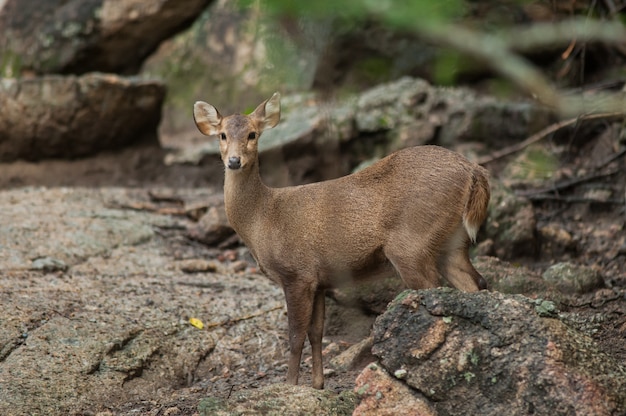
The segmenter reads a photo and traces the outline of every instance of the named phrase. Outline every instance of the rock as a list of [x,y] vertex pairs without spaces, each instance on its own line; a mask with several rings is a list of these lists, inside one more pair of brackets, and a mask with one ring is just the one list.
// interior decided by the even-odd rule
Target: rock
[[[358,361],[362,358],[366,359],[367,351],[363,351],[362,356],[357,353],[359,347],[354,346],[358,344],[365,349],[367,349],[365,340],[370,337],[373,324],[377,315],[366,309],[358,306],[347,305],[343,303],[339,303],[332,297],[332,293],[327,292],[326,301],[326,314],[324,334],[327,337],[331,337],[341,340],[341,344],[347,343],[348,345],[352,344],[351,351],[348,356],[344,356],[346,360],[340,362],[338,368],[344,368],[343,364],[351,364],[356,362],[351,360],[354,358]],[[371,359],[364,362],[359,362],[359,364],[366,364],[372,361]],[[337,351],[342,351],[346,347],[337,349]],[[336,354],[331,350],[331,356]]]
[[283,414],[306,415],[352,415],[356,402],[356,397],[354,393],[346,391],[339,394],[326,390],[318,390],[303,386],[297,386],[279,383],[252,390],[237,392],[227,399],[211,397],[203,399],[198,405],[198,409],[201,416],[224,416],[236,414]]
[[187,235],[191,238],[209,245],[214,246],[218,245],[235,234],[235,232],[230,225],[227,218],[223,202],[219,205],[211,206],[205,214],[200,219],[198,223],[190,225],[187,230]]
[[488,256],[495,252],[495,246],[494,242],[491,238],[487,238],[477,243],[474,247],[470,247],[470,256]]
[[153,224],[168,224],[168,217],[147,217],[136,211],[111,209],[105,207],[109,200],[127,198],[127,193],[121,189],[108,191],[89,189],[55,188],[50,190],[43,188],[23,188],[1,193],[0,206],[3,214],[0,218],[0,270],[27,270],[32,268],[45,269],[46,264],[53,264],[57,270],[66,270],[90,257],[103,255],[121,245],[133,246],[148,241],[154,237]]
[[421,394],[388,374],[385,370],[375,363],[372,363],[363,370],[356,380],[355,391],[359,398],[359,403],[352,416],[392,416],[401,415],[434,416],[438,414]]
[[166,0],[155,0],[148,3],[134,0],[76,0],[69,2],[62,0],[6,0],[0,3],[0,47],[3,65],[1,76],[8,77],[20,76],[23,72],[33,72],[37,74],[62,73],[80,74],[95,71],[131,74],[138,71],[146,57],[156,50],[162,41],[190,25],[211,0],[193,0],[182,2]]
[[532,257],[536,254],[538,247],[536,239],[536,220],[532,204],[526,197],[518,196],[509,189],[495,180],[491,180],[491,199],[489,205],[489,214],[484,226],[486,237],[494,241],[495,255],[502,259],[512,259],[522,257]]
[[[422,111],[424,107],[430,107],[431,96],[434,91],[433,87],[424,80],[405,77],[397,81],[380,85],[363,92],[358,98],[355,116],[356,126],[359,132],[369,133],[392,129],[405,124],[414,124],[416,120],[428,115]],[[419,140],[423,143],[433,135],[432,130]]]
[[[403,382],[424,396],[436,413],[452,415],[480,414],[485,415],[520,414],[552,414],[556,415],[585,414],[604,415],[623,414],[626,410],[626,369],[612,357],[602,352],[591,338],[567,326],[557,318],[549,304],[537,303],[518,295],[513,296],[484,291],[471,294],[445,288],[403,292],[377,320],[374,329],[375,340],[372,352],[378,357],[383,368],[391,374],[404,369]],[[415,393],[406,397],[409,402],[414,400]]]
[[349,370],[357,368],[358,364],[366,358],[371,357],[371,349],[373,341],[373,337],[368,337],[357,343],[354,344],[331,360],[330,365],[335,368],[343,370]]
[[601,188],[590,189],[584,193],[584,198],[588,199],[591,201],[602,203],[609,201],[613,195],[613,190],[609,188],[605,188],[599,187]]
[[[268,98],[277,90],[285,95],[289,92],[310,90],[318,59],[317,55],[327,41],[329,22],[316,19],[300,19],[289,22],[290,18],[275,20],[267,14],[268,10],[263,4],[249,3],[245,7],[227,0],[219,0],[212,3],[189,29],[164,42],[158,50],[146,60],[141,72],[152,74],[165,80],[170,89],[161,127],[162,137],[167,146],[179,148],[182,142],[192,145],[197,143],[197,131],[193,123],[189,123],[189,108],[197,100],[208,101],[217,107],[223,115],[239,112]],[[312,47],[300,50],[288,34],[297,28],[307,31],[307,37],[316,44]]]
[[215,262],[202,259],[188,259],[180,262],[180,268],[183,272],[188,273],[216,272],[218,270],[218,266]]
[[68,267],[62,260],[55,259],[50,257],[39,257],[41,258],[34,259],[31,266],[32,270],[40,270],[46,273],[54,272],[59,271],[66,271]]
[[78,77],[47,76],[30,79],[2,79],[0,83],[0,107],[2,111],[0,118],[0,161],[11,161],[21,158],[31,160],[46,158],[73,158],[94,154],[102,150],[119,148],[148,138],[156,141],[156,130],[160,119],[161,107],[165,93],[165,86],[160,82],[93,73]]
[[[470,90],[462,88],[444,88],[432,86],[424,80],[403,77],[397,80],[374,87],[362,93],[358,98],[355,119],[358,133],[369,133],[389,130],[392,141],[390,148],[394,150],[407,146],[423,144],[436,138],[441,145],[450,146],[457,143],[476,141],[489,145],[501,146],[500,137],[523,139],[534,129],[549,124],[551,117],[550,113],[528,102],[504,102],[488,96],[478,96]],[[511,122],[522,118],[532,122],[533,128],[525,123]]]
[[549,223],[538,229],[541,242],[541,252],[545,255],[554,258],[563,254],[575,252],[577,248],[577,242],[568,231],[564,229],[557,223]]
[[559,293],[551,283],[541,278],[540,274],[520,265],[515,265],[499,259],[495,257],[483,256],[478,256],[473,259],[473,263],[475,267],[483,276],[487,280],[489,290],[496,291],[508,294],[521,294],[533,298],[545,297],[556,300],[560,299]]
[[554,285],[557,289],[566,294],[584,294],[590,292],[603,286],[604,282],[600,273],[595,269],[591,267],[583,266],[567,262],[555,264],[551,266],[544,272],[542,276],[544,280]]
[[249,266],[248,262],[244,260],[238,260],[234,262],[232,262],[229,266],[229,270],[230,270],[234,273],[240,273],[246,271],[246,270]]

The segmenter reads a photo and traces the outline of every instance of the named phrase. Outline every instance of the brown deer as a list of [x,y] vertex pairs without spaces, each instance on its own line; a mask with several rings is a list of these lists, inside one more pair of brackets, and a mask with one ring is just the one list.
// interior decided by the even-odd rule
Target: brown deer
[[228,220],[251,252],[263,272],[282,286],[287,303],[290,354],[286,381],[297,385],[304,341],[307,335],[312,348],[312,386],[323,389],[322,341],[325,309],[325,290],[352,281],[397,272],[408,287],[414,289],[439,287],[447,280],[452,286],[465,291],[476,291],[487,288],[485,281],[469,261],[468,250],[486,216],[490,194],[487,171],[452,151],[436,146],[419,146],[401,150],[356,173],[333,180],[292,187],[270,188],[262,182],[259,172],[258,141],[263,131],[277,125],[280,118],[280,95],[276,93],[259,105],[250,116],[238,114],[223,117],[213,105],[197,101],[194,106],[194,122],[204,135],[218,135],[225,172],[224,197]]

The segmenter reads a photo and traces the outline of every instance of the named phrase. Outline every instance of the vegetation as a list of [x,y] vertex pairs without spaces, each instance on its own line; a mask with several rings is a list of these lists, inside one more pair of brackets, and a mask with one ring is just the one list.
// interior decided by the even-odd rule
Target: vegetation
[[[562,56],[564,63],[571,66],[571,60],[585,60],[585,51],[590,42],[600,42],[617,45],[626,41],[626,31],[620,19],[620,8],[625,6],[607,1],[604,9],[596,2],[552,2],[557,11],[569,7],[571,18],[555,15],[547,22],[534,21],[530,24],[516,25],[511,16],[507,16],[506,10],[515,6],[540,8],[543,2],[531,1],[498,1],[498,6],[504,9],[496,19],[486,22],[472,19],[478,8],[475,2],[463,2],[459,0],[434,1],[424,0],[407,2],[398,0],[377,1],[365,0],[352,0],[342,3],[339,9],[334,1],[294,2],[287,0],[266,0],[261,3],[277,22],[287,19],[341,21],[343,25],[369,21],[374,21],[394,30],[409,31],[447,49],[440,56],[437,79],[445,83],[451,80],[458,65],[471,64],[467,57],[485,64],[502,77],[512,82],[524,92],[566,116],[604,112],[626,112],[626,101],[621,94],[598,92],[591,97],[580,94],[566,94],[554,85],[541,69],[529,62],[525,54],[557,47],[564,49]],[[244,6],[252,4],[247,0],[241,0]]]

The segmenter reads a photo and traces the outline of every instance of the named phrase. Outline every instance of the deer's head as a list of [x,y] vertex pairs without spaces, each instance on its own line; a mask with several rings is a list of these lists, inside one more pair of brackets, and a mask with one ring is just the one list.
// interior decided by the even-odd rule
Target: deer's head
[[206,136],[217,135],[220,145],[221,158],[226,168],[233,171],[244,170],[248,167],[254,165],[258,159],[258,140],[264,130],[275,127],[280,119],[280,93],[274,93],[271,98],[263,102],[249,115],[235,114],[224,118],[215,107],[207,103],[199,101],[194,104],[194,119],[197,127]]

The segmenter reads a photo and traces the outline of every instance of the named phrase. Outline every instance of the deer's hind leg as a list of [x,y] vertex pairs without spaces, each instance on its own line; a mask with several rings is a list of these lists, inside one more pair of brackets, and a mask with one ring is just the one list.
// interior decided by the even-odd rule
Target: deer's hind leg
[[406,285],[410,288],[414,290],[437,287],[441,285],[441,275],[437,266],[437,258],[436,253],[422,247],[412,247],[407,244],[402,244],[392,243],[384,248],[384,254],[399,274]]
[[449,281],[451,285],[461,290],[468,292],[472,292],[488,288],[487,287],[486,281],[474,267],[469,258],[469,252],[470,240],[464,228],[460,227],[450,240],[448,244],[447,249],[442,255],[440,261],[440,267],[442,275]]

